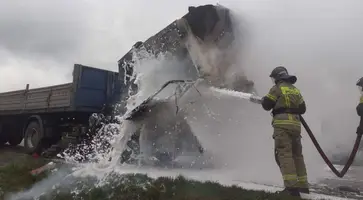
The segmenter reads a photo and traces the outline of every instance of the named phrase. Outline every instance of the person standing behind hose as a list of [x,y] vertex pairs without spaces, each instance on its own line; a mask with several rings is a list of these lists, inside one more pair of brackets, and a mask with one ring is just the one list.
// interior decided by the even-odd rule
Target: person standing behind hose
[[[279,66],[272,71],[270,75],[274,85],[266,96],[263,97],[261,102],[263,109],[267,111],[272,109],[273,120],[272,121],[272,125],[274,129],[273,136],[275,147],[275,158],[282,174],[285,188],[281,193],[286,193],[293,196],[300,196],[300,193],[309,193],[307,174],[304,159],[302,152],[301,135],[301,124],[299,115],[306,113],[306,106],[303,98],[299,90],[293,84],[297,82],[297,77],[289,75],[287,70],[285,67]],[[250,101],[255,101],[252,97]]]
[[361,117],[359,125],[356,132],[357,134],[362,135],[363,133],[363,77],[358,80],[356,85],[357,85],[359,90],[361,94],[360,101],[357,107],[356,106],[357,115]]

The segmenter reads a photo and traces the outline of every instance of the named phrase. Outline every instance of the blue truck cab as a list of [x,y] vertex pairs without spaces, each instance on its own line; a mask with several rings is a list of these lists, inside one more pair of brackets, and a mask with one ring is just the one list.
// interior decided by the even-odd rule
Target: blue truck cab
[[74,110],[82,111],[87,112],[99,112],[103,109],[107,109],[107,107],[111,106],[119,102],[120,100],[122,89],[122,81],[120,81],[120,77],[118,72],[114,72],[91,67],[78,64],[75,64],[73,74],[74,94],[73,98],[74,102],[72,106]]

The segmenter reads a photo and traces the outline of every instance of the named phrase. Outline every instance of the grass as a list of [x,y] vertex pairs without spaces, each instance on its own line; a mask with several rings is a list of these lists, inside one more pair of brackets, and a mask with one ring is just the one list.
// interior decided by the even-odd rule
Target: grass
[[[89,184],[86,182],[78,182],[76,186],[72,186],[70,190],[55,190],[50,194],[39,199],[42,200],[50,199],[59,200],[101,200],[106,199],[129,200],[213,200],[237,200],[241,199],[252,200],[289,200],[300,199],[289,196],[285,196],[259,191],[249,191],[236,186],[226,187],[214,182],[201,182],[188,180],[181,176],[174,178],[170,178],[164,177],[156,179],[152,179],[145,175],[141,174],[132,174],[124,175],[110,174],[107,184],[103,185],[100,187],[94,187],[93,183]],[[78,188],[79,192],[76,194],[71,192]]]
[[[30,171],[39,167],[43,166],[46,162],[45,160],[41,159],[35,159],[28,155],[16,155],[16,159],[9,157],[10,161],[0,166],[0,199],[3,199],[5,193],[10,192],[14,192],[23,190],[29,187],[36,182],[40,180],[46,176],[45,174],[33,177],[30,173]],[[3,152],[1,154],[9,154]],[[7,155],[1,155],[4,156],[9,156]]]
[[[56,200],[103,200],[107,199],[128,200],[237,200],[241,199],[250,200],[288,200],[301,199],[289,196],[285,196],[259,191],[254,191],[246,190],[236,186],[227,187],[215,182],[200,182],[186,179],[181,176],[174,178],[162,177],[157,179],[153,179],[143,174],[129,174],[125,175],[115,174],[109,174],[106,178],[106,184],[98,187],[95,186],[95,179],[91,178],[85,178],[61,184],[39,198],[45,200],[51,199]],[[0,199],[4,199],[5,193],[20,191],[29,188],[33,184],[43,179],[47,175],[45,174],[34,177],[29,172],[34,169],[44,165],[46,161],[42,159],[34,159],[29,156],[25,156],[21,158],[0,167]]]

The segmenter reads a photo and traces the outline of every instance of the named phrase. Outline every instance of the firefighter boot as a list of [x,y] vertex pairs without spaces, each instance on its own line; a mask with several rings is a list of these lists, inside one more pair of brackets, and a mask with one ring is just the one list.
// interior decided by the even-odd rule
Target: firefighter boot
[[276,193],[283,195],[288,195],[296,197],[300,197],[300,193],[298,188],[296,188],[286,187],[285,189],[279,192]]
[[309,189],[307,188],[299,188],[299,192],[302,193],[306,194],[310,194]]

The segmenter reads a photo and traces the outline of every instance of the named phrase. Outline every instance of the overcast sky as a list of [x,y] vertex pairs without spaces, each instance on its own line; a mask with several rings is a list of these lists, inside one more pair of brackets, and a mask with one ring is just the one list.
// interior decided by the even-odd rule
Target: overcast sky
[[[60,83],[71,80],[71,74],[74,62],[117,71],[117,60],[137,41],[146,39],[169,23],[185,14],[188,6],[210,3],[217,3],[217,1],[200,0],[196,1],[188,0],[180,1],[156,0],[152,1],[142,0],[125,1],[109,0],[102,1],[90,0],[34,0],[30,1],[18,0],[5,0],[0,2],[0,92],[8,90],[24,88],[26,83],[30,83],[31,87]],[[254,26],[255,34],[261,36],[255,44],[255,49],[267,37],[269,48],[261,49],[260,55],[267,56],[278,55],[285,55],[285,51],[291,51],[287,46],[293,47],[299,45],[299,49],[293,50],[303,52],[309,45],[310,51],[319,51],[313,55],[326,59],[342,52],[351,51],[349,62],[344,63],[345,67],[361,65],[362,45],[362,31],[358,21],[362,19],[362,2],[358,0],[334,1],[319,1],[319,4],[314,1],[306,1],[298,3],[284,0],[246,0],[236,1],[222,0],[218,2],[233,9],[243,16],[247,22]],[[320,38],[328,46],[323,48],[315,41],[310,42],[303,38],[294,38],[298,30],[302,36]],[[286,49],[276,49],[272,52],[265,52],[277,47],[280,42]],[[296,60],[305,55],[295,54],[288,57]],[[276,34],[272,40],[268,38],[268,34]],[[286,59],[281,57],[281,62]],[[350,40],[343,46],[346,40]]]
[[123,1],[109,0],[105,1],[85,0],[35,0],[29,1],[13,0],[0,1],[0,92],[15,89],[23,89],[26,83],[30,83],[31,88],[45,85],[62,83],[71,80],[72,64],[79,63],[117,71],[117,61],[137,41],[146,39],[177,18],[185,14],[189,5],[193,5],[190,0],[179,3],[164,0],[150,1],[143,0]]
[[[172,1],[168,0],[135,0],[131,1],[107,0],[103,1],[89,0],[34,0],[30,1],[18,0],[2,0],[0,4],[0,92],[16,89],[23,89],[26,83],[30,83],[31,88],[53,84],[63,83],[72,79],[73,64],[78,63],[117,71],[117,60],[124,55],[136,41],[143,41],[160,30],[174,20],[184,15],[189,5],[200,5],[208,3],[218,3],[217,1],[197,0]],[[221,0],[220,3],[232,9],[245,24],[249,42],[248,46],[249,52],[244,55],[249,76],[255,80],[258,87],[264,92],[268,89],[267,76],[273,67],[280,64],[286,65],[291,72],[299,75],[299,82],[306,92],[310,92],[318,86],[328,94],[333,95],[341,89],[348,90],[350,95],[356,94],[355,82],[363,73],[363,21],[363,1],[357,0],[322,0],[318,2],[313,0],[294,2],[287,0]]]

